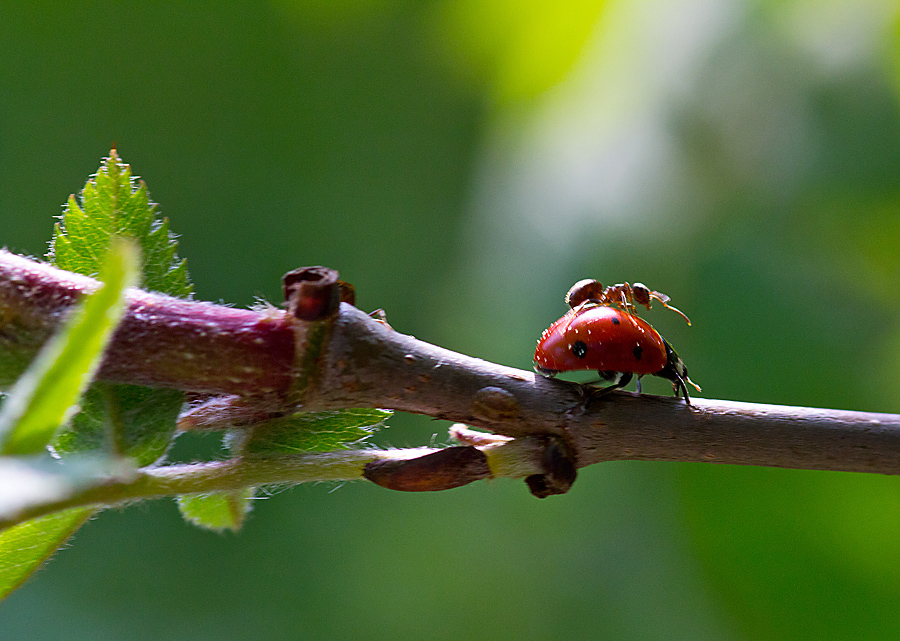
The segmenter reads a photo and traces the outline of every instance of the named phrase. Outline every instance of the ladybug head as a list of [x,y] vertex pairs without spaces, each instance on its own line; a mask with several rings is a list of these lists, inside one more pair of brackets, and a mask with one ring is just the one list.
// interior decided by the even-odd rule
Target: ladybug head
[[683,392],[686,401],[689,405],[690,400],[686,385],[688,382],[700,392],[701,388],[690,380],[687,369],[682,360],[668,342],[664,340],[663,341],[666,350],[667,362],[663,369],[655,375],[666,379],[672,381],[676,396]]

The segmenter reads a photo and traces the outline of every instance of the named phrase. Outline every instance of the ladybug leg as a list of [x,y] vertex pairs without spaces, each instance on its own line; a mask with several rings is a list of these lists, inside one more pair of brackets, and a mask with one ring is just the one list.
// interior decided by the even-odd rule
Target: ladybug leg
[[641,384],[641,378],[639,375],[636,380],[636,391],[638,395],[640,395],[642,391]]
[[673,386],[673,390],[676,398],[680,398],[682,393],[683,393],[686,404],[690,405],[691,404],[689,395],[687,390],[685,378],[678,372],[673,369],[667,370],[669,371],[664,370],[656,375],[671,381]]
[[676,398],[679,396],[679,391],[683,393],[686,402],[689,406],[691,404],[689,394],[687,388],[687,384],[690,384],[695,387],[698,391],[702,391],[700,387],[689,378],[687,368],[681,363],[680,372],[677,368],[673,373],[674,375],[669,379],[672,380]]
[[655,375],[673,382],[673,390],[677,399],[683,392],[686,404],[691,404],[689,395],[687,389],[687,382],[696,387],[699,392],[700,389],[688,376],[687,368],[672,347],[665,341],[663,340],[667,354],[667,364],[661,371],[654,374]]
[[[629,383],[633,377],[633,374],[629,372],[625,372],[620,375],[619,380],[615,383],[606,387],[592,391],[591,395],[591,399],[602,397],[610,392],[623,387]],[[607,380],[611,380],[616,373],[612,372],[600,371],[599,373],[601,377]]]
[[679,398],[681,393],[683,392],[686,404],[691,405],[690,400],[686,385],[684,380],[680,375],[676,375],[675,379],[676,379],[673,383],[673,388],[676,398]]
[[695,387],[700,392],[701,388],[690,380],[685,369],[684,374],[676,372],[671,378],[676,398],[679,398],[681,393],[683,393],[686,404],[691,405],[689,394],[687,388],[687,383],[689,383]]

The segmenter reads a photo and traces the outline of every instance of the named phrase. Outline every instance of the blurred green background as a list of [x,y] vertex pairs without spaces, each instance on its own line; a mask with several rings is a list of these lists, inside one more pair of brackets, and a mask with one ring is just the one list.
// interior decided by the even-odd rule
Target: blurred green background
[[[356,284],[361,308],[384,308],[394,328],[448,348],[528,369],[536,337],[565,310],[561,296],[579,278],[641,281],[668,294],[695,322],[690,329],[673,313],[655,308],[645,316],[675,345],[707,397],[900,413],[900,13],[896,2],[877,0],[678,0],[401,2],[392,0],[275,0],[268,2],[33,2],[0,4],[0,245],[41,256],[66,196],[79,190],[114,142],[170,219],[200,298],[249,305],[258,295],[278,303],[281,273],[298,266],[325,263]],[[900,639],[900,481],[886,477],[705,465],[622,462],[584,469],[570,494],[539,501],[519,482],[503,480],[436,494],[405,495],[365,484],[303,486],[265,496],[239,535],[215,535],[183,524],[171,500],[103,513],[0,608],[0,637],[11,639],[553,639]],[[446,423],[399,415],[375,442],[403,446],[446,440]],[[669,393],[665,381],[648,381],[648,392]]]

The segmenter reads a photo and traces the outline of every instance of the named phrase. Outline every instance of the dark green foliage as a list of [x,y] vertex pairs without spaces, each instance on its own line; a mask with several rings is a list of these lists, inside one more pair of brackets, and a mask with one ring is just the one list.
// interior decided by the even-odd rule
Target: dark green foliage
[[68,427],[58,438],[54,445],[57,452],[64,453],[91,451],[110,451],[116,454],[132,457],[139,466],[149,465],[161,457],[169,447],[183,400],[183,393],[177,390],[160,389],[120,384],[115,385],[99,382],[91,386],[82,399],[80,412],[73,418]]
[[[51,444],[55,453],[63,455],[63,465],[48,458],[36,466],[13,458],[3,460],[5,478],[41,491],[12,493],[0,505],[0,516],[12,521],[26,509],[67,499],[78,489],[113,478],[110,470],[153,465],[165,455],[175,435],[185,394],[175,390],[94,381],[81,396],[76,415],[69,417],[82,390],[99,364],[104,347],[126,305],[124,289],[138,281],[136,245],[143,263],[139,281],[142,288],[178,297],[187,297],[193,292],[183,261],[176,256],[176,244],[165,219],[160,219],[143,182],[137,182],[114,150],[81,191],[80,201],[72,195],[60,222],[55,227],[49,257],[57,267],[101,279],[108,285],[89,298],[9,393],[0,411],[0,454],[40,453],[61,424],[66,425]],[[249,429],[238,453],[259,455],[325,451],[344,448],[365,438],[391,414],[382,410],[348,410],[287,416]],[[0,597],[17,587],[94,512],[90,507],[23,522],[0,534]],[[251,508],[254,488],[180,496],[177,503],[185,519],[199,526],[219,531],[239,529]]]

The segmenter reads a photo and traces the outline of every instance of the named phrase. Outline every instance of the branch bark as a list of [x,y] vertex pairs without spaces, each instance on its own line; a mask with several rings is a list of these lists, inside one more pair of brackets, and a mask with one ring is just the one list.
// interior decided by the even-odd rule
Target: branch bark
[[[243,310],[133,291],[125,320],[115,335],[99,375],[104,380],[168,387],[214,395],[231,395],[233,402],[216,402],[258,419],[259,414],[364,407],[390,408],[473,425],[516,440],[515,449],[503,438],[475,449],[488,457],[487,473],[469,476],[547,476],[562,475],[560,491],[567,489],[563,462],[569,461],[575,468],[611,460],[689,461],[890,474],[900,474],[900,415],[754,404],[696,398],[689,406],[683,400],[618,392],[594,399],[580,386],[459,354],[402,334],[344,302],[327,318],[309,321],[275,308],[263,311]],[[0,383],[9,382],[17,366],[24,368],[78,296],[99,286],[92,280],[0,251],[0,347],[6,355],[0,362],[6,369]],[[392,469],[378,473],[388,488],[410,470]],[[216,426],[216,418],[208,416],[198,424]],[[449,454],[439,464],[452,467]],[[398,489],[444,489],[436,486]]]
[[696,398],[690,406],[680,399],[616,392],[597,399],[586,398],[580,386],[461,355],[392,331],[353,308],[342,308],[328,351],[319,388],[311,401],[321,407],[382,406],[461,422],[512,437],[547,434],[563,438],[574,447],[579,467],[612,459],[710,462],[894,474],[900,473],[900,415],[757,404]]

